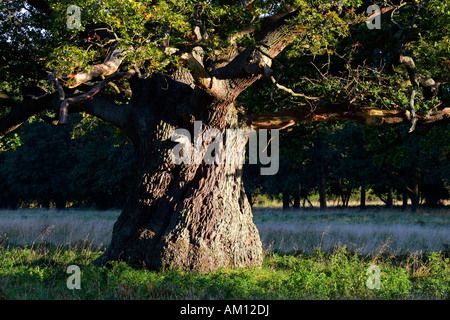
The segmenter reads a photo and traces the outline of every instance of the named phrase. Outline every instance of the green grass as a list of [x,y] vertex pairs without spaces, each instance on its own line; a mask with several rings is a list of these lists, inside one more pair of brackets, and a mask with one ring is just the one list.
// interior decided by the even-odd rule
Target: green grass
[[[263,267],[243,269],[223,268],[207,274],[177,270],[164,270],[157,272],[133,268],[123,263],[113,263],[106,267],[96,267],[91,262],[100,255],[109,241],[113,224],[119,212],[72,211],[63,213],[53,210],[34,210],[0,211],[0,299],[81,299],[85,300],[134,299],[310,299],[450,299],[449,222],[450,217],[446,208],[426,211],[413,215],[395,210],[372,209],[367,211],[333,209],[325,213],[316,210],[284,211],[273,209],[254,209],[255,222],[260,232],[265,252]],[[81,269],[81,290],[67,289],[66,282],[70,274],[66,273],[68,265],[78,265]],[[380,268],[380,289],[369,289],[366,284],[370,276],[367,271],[372,264]]]
[[[435,253],[425,257],[406,257],[402,259],[387,256],[362,256],[350,252],[344,247],[338,248],[332,253],[325,253],[318,250],[312,255],[301,255],[268,253],[265,257],[262,268],[237,269],[225,268],[206,274],[176,270],[165,270],[157,272],[133,268],[124,263],[113,263],[106,267],[97,267],[89,263],[102,253],[80,247],[76,248],[56,247],[42,245],[37,248],[0,248],[0,299],[173,299],[378,299],[449,299],[450,283],[450,270],[449,259]],[[81,269],[81,289],[67,289],[66,282],[69,276],[66,272],[68,265],[77,264]],[[368,289],[366,282],[370,276],[366,272],[369,265],[377,265],[380,269],[380,289]]]

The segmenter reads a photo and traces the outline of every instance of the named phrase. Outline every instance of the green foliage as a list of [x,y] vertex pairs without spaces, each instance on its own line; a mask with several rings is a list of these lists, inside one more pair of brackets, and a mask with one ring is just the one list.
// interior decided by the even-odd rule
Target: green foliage
[[[133,268],[122,262],[115,262],[106,267],[96,267],[89,263],[101,253],[84,248],[48,247],[43,246],[38,248],[0,248],[0,296],[4,299],[194,299],[409,299],[447,299],[450,288],[450,261],[436,252],[421,260],[414,258],[408,258],[398,261],[380,258],[375,262],[371,256],[359,256],[343,247],[330,254],[318,250],[311,256],[270,254],[265,257],[262,269],[255,268],[243,269],[224,268],[208,274],[192,273],[175,270],[165,270],[157,272]],[[71,263],[81,267],[81,290],[69,290],[66,286],[67,275],[66,270]],[[367,270],[370,265],[377,265],[380,269],[380,289],[367,289],[366,282],[368,278]]]
[[[120,70],[136,67],[143,71],[164,73],[183,66],[177,55],[166,53],[163,43],[180,52],[189,51],[196,45],[200,45],[208,57],[215,58],[229,49],[231,39],[247,26],[261,31],[267,17],[294,6],[299,7],[298,14],[289,19],[289,28],[301,32],[295,40],[272,64],[275,78],[282,84],[299,93],[333,102],[349,102],[386,109],[406,109],[411,89],[405,67],[398,64],[398,52],[402,43],[409,42],[406,54],[412,57],[420,73],[437,79],[448,79],[450,64],[450,6],[446,1],[430,0],[421,5],[417,1],[400,6],[390,20],[390,12],[383,14],[381,30],[368,30],[365,21],[367,1],[355,0],[332,1],[288,0],[281,1],[263,0],[254,1],[246,7],[237,5],[239,1],[143,0],[49,0],[49,13],[43,13],[24,1],[2,1],[0,5],[0,93],[10,98],[0,100],[0,116],[6,115],[13,104],[23,100],[25,94],[42,95],[49,87],[47,72],[55,72],[62,85],[68,85],[74,72],[87,71],[95,64],[102,63],[111,51],[111,46],[123,48],[125,57]],[[364,183],[384,191],[388,182],[396,187],[412,169],[411,156],[417,156],[427,202],[435,204],[447,197],[449,155],[447,127],[430,131],[431,138],[412,136],[405,145],[392,145],[404,136],[407,127],[371,129],[351,125],[333,124],[317,128],[313,125],[302,125],[282,135],[281,172],[271,179],[249,178],[248,184],[252,190],[261,190],[276,195],[301,183],[308,192],[316,187],[319,175],[325,175],[329,182],[329,192],[342,197]],[[81,195],[86,196],[90,187],[108,196],[113,196],[124,179],[115,179],[130,161],[124,149],[105,149],[107,144],[120,145],[117,141],[108,137],[104,145],[95,137],[91,145],[78,152],[71,176]],[[304,97],[294,97],[282,90],[277,90],[269,79],[262,79],[243,92],[239,99],[246,103],[250,114],[269,112],[306,103]],[[24,146],[31,156],[21,162],[33,169],[36,180],[32,180],[28,174],[22,175],[18,166],[4,171],[1,175],[13,178],[21,185],[26,180],[42,183],[40,188],[16,188],[21,192],[53,195],[68,186],[61,180],[62,189],[56,186],[52,192],[42,181],[49,176],[49,166],[40,174],[32,159],[32,146]],[[448,106],[450,101],[450,85],[442,84],[439,95],[428,100],[419,92],[416,97],[416,107],[423,112]],[[81,7],[81,29],[67,28],[67,9],[70,4]],[[10,135],[0,140],[0,150],[16,149],[23,141],[20,135]],[[85,116],[72,137],[80,140],[85,126],[96,125],[96,120]],[[129,101],[129,95],[113,93],[109,88],[101,92],[119,102]],[[208,35],[198,40],[193,31],[193,20],[202,25]],[[237,40],[237,46],[254,45],[257,41],[251,33]],[[92,161],[97,148],[103,163],[115,163],[104,167]],[[64,164],[75,162],[60,158],[60,153],[52,161]],[[86,174],[89,167],[96,167],[98,174]],[[45,148],[38,143],[35,147],[39,153]],[[109,130],[110,135],[120,136],[117,131]],[[378,1],[379,6],[388,5],[387,1]],[[62,148],[56,140],[54,148]],[[117,173],[109,176],[107,170]],[[97,33],[107,33],[100,38]],[[85,166],[78,161],[87,161]]]
[[[82,70],[88,71],[94,64],[103,62],[113,45],[124,50],[125,59],[122,65],[123,70],[135,66],[150,72],[165,72],[182,66],[177,56],[164,51],[162,44],[170,41],[170,48],[190,51],[195,44],[202,46],[207,56],[214,57],[230,47],[230,39],[244,28],[252,26],[260,31],[266,17],[293,6],[299,7],[298,14],[289,20],[291,28],[302,32],[277,60],[273,67],[277,75],[281,73],[288,86],[330,101],[352,101],[385,108],[406,108],[409,91],[404,67],[398,66],[395,57],[401,43],[408,39],[409,45],[407,54],[413,57],[421,73],[439,79],[448,77],[449,59],[450,10],[448,4],[437,0],[429,1],[419,8],[418,2],[404,5],[397,10],[393,21],[383,16],[382,30],[369,30],[364,21],[366,1],[357,0],[331,1],[288,0],[282,1],[255,1],[246,7],[237,5],[238,1],[219,1],[131,0],[127,1],[107,0],[49,0],[50,14],[43,14],[25,2],[9,1],[0,3],[1,13],[0,39],[2,58],[0,77],[6,81],[2,85],[2,92],[13,98],[19,99],[27,86],[34,86],[42,79],[41,87],[49,87],[41,75],[27,73],[25,77],[16,73],[15,68],[24,66],[32,72],[55,71],[63,84],[70,84],[70,74]],[[81,29],[69,29],[66,25],[68,16],[66,10],[70,4],[81,7]],[[449,100],[447,88],[440,96],[428,102],[418,94],[418,108],[429,110]],[[193,34],[192,23],[195,19],[209,35],[200,40]],[[248,34],[239,40],[238,44],[245,46],[255,43],[255,38]],[[286,95],[278,94],[284,99],[275,98],[275,107],[285,106]],[[258,110],[263,98],[251,104]],[[100,37],[95,33],[107,33],[108,37]],[[409,26],[417,12],[415,23]]]

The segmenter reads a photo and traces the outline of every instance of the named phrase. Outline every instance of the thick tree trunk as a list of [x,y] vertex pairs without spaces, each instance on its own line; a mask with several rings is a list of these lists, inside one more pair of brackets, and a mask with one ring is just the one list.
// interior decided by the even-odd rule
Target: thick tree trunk
[[418,211],[419,207],[419,197],[418,190],[418,186],[417,184],[413,186],[413,191],[411,194],[411,211],[412,213],[416,213]]
[[404,186],[402,190],[402,211],[406,211],[408,206],[408,190],[407,186]]
[[283,210],[288,210],[290,206],[290,195],[289,191],[284,190],[282,194],[282,198]]
[[258,266],[262,263],[261,243],[257,229],[252,220],[252,212],[243,188],[240,172],[221,166],[212,167],[201,165],[192,172],[173,175],[168,171],[153,172],[143,175],[138,197],[131,198],[114,227],[112,241],[106,256],[108,260],[122,260],[135,265],[139,265],[154,269],[165,267],[181,268],[185,270],[210,271],[222,266],[235,266],[239,267]]
[[55,201],[55,205],[57,210],[61,210],[65,209],[66,205],[66,200],[64,199],[58,199]]
[[301,186],[300,183],[296,189],[294,189],[294,196],[293,209],[298,209],[300,208],[301,194]]
[[411,190],[412,190],[411,195],[411,211],[412,213],[416,213],[419,209],[420,196],[419,195],[419,185],[420,175],[419,168],[415,168],[414,170],[412,187]]
[[319,196],[320,210],[323,211],[327,210],[326,190],[326,180],[324,175],[322,174],[319,180],[319,184],[318,186],[319,192]]
[[386,204],[386,208],[388,209],[392,209],[393,207],[393,195],[394,191],[392,186],[389,186],[388,189]]
[[360,203],[360,210],[365,210],[366,208],[366,186],[364,185],[361,186]]
[[[159,78],[157,87],[173,91],[159,94],[159,89],[152,93],[142,90],[142,95],[135,105],[143,104],[135,128],[134,144],[137,155],[133,186],[127,203],[114,227],[111,244],[103,256],[98,259],[95,263],[102,264],[110,260],[118,260],[152,269],[159,269],[165,267],[207,272],[222,267],[233,266],[237,267],[260,266],[262,262],[262,247],[258,231],[252,220],[252,211],[244,190],[242,178],[242,164],[228,165],[226,157],[221,164],[194,163],[175,165],[172,159],[172,149],[177,143],[171,140],[176,128],[186,128],[194,141],[194,120],[203,122],[204,128],[217,128],[226,137],[225,130],[239,128],[238,114],[232,102],[216,101],[209,97],[200,95],[191,87],[187,87],[173,81]],[[201,151],[204,156],[207,142],[205,138]],[[245,140],[244,145],[238,146],[238,150],[245,150]],[[156,83],[149,83],[148,88],[154,88]],[[157,77],[152,77],[151,82],[158,81]],[[194,152],[189,159],[194,160]]]

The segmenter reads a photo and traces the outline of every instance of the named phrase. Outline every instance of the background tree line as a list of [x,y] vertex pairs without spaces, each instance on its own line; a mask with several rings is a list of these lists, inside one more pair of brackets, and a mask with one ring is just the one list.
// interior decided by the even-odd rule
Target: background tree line
[[[450,166],[450,134],[448,125],[440,125],[433,127],[417,127],[410,133],[410,125],[370,126],[347,122],[325,123],[316,118],[316,122],[297,125],[280,132],[280,172],[274,176],[258,176],[258,168],[246,165],[245,170],[248,196],[263,193],[282,200],[284,209],[308,205],[312,194],[318,195],[321,209],[326,209],[327,199],[337,199],[340,206],[348,206],[351,195],[360,193],[360,207],[366,207],[365,200],[370,193],[382,200],[389,209],[395,200],[403,200],[403,210],[409,206],[416,212],[420,204],[436,206],[449,198]],[[425,57],[436,66],[434,72],[448,78],[450,68],[448,36],[441,37],[436,34],[443,21],[426,15],[426,28],[432,34],[427,38],[413,30],[409,36],[398,24],[392,24],[389,19],[382,18],[382,29],[367,30],[366,25],[352,29],[350,36],[336,43],[337,37],[328,38],[318,51],[307,52],[324,39],[323,35],[309,38],[309,42],[287,53],[280,55],[273,67],[275,71],[272,79],[256,83],[245,92],[241,99],[255,114],[268,112],[275,106],[282,109],[312,105],[322,96],[329,102],[349,101],[375,107],[382,107],[387,109],[406,108],[410,100],[407,68],[398,62],[402,50],[398,43],[399,39],[420,39],[418,49],[411,54],[415,57]],[[415,96],[415,105],[428,113],[450,102],[450,83],[447,79],[431,97],[426,91]],[[406,22],[417,13],[412,6],[405,6],[409,13]],[[426,45],[426,40],[432,41],[434,45]],[[419,66],[426,69],[431,64]],[[292,83],[287,89],[283,84]],[[429,4],[426,8],[432,8],[435,4]]]
[[[450,163],[450,134],[447,126],[417,128],[414,134],[407,135],[408,126],[370,127],[351,122],[335,122],[337,123],[303,124],[281,132],[280,139],[280,168],[278,174],[271,176],[261,176],[259,165],[246,165],[244,169],[246,189],[251,200],[258,194],[264,194],[282,201],[284,209],[312,206],[311,196],[319,194],[320,209],[326,209],[326,200],[335,199],[340,206],[348,206],[350,197],[358,193],[361,200],[360,205],[363,209],[369,192],[383,201],[388,208],[393,206],[394,199],[403,200],[404,210],[409,204],[414,212],[421,203],[431,206],[440,205],[443,200],[449,199]],[[0,207],[11,208],[33,206],[63,208],[67,206],[94,206],[99,209],[121,208],[126,200],[130,171],[127,170],[134,160],[132,146],[119,131],[91,117],[74,119],[65,127],[52,126],[38,119],[25,125],[18,141],[10,141],[2,146],[5,152],[0,153]]]
[[[348,206],[350,197],[356,193],[360,194],[360,208],[365,208],[368,191],[383,201],[388,208],[392,208],[394,200],[403,200],[403,210],[410,205],[413,212],[418,210],[420,203],[429,206],[438,206],[449,197],[450,165],[450,138],[448,126],[438,126],[431,128],[418,128],[412,136],[407,134],[408,126],[386,127],[370,127],[348,122],[342,123],[297,126],[290,130],[283,132],[280,138],[280,170],[276,176],[259,176],[256,166],[245,166],[246,185],[250,196],[260,193],[282,200],[284,209],[313,206],[310,199],[313,194],[319,194],[320,209],[324,210],[327,206],[326,201],[334,198],[340,206]],[[299,136],[298,131],[303,131]]]
[[26,125],[18,140],[9,142],[2,147],[6,152],[0,152],[0,207],[15,208],[22,206],[32,206],[64,208],[68,205],[75,206],[94,206],[100,209],[115,208],[121,208],[126,200],[129,175],[129,167],[133,160],[132,145],[111,127],[91,117],[85,117],[80,124],[76,124],[81,116],[76,119],[72,119],[68,126],[63,127],[50,125],[40,120],[36,120]]

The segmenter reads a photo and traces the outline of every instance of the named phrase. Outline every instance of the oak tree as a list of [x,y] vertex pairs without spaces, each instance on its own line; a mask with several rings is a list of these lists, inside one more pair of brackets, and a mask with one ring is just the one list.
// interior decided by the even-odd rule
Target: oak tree
[[[120,129],[132,142],[136,156],[129,198],[114,227],[111,245],[97,263],[119,260],[155,269],[165,266],[202,271],[214,270],[221,266],[259,266],[262,261],[261,242],[243,186],[241,165],[195,163],[175,165],[170,154],[175,142],[171,139],[176,129],[183,128],[193,133],[196,120],[203,122],[202,130],[215,129],[224,134],[227,129],[282,129],[304,122],[348,120],[374,125],[407,123],[414,130],[414,126],[448,123],[450,108],[440,94],[448,90],[449,66],[450,4],[436,0],[416,2],[379,1],[381,9],[366,13],[370,1],[354,0],[325,1],[295,0],[276,1],[268,0],[195,1],[187,0],[26,0],[0,2],[0,70],[1,74],[0,135],[13,139],[10,133],[32,116],[52,124],[64,125],[70,113],[80,113],[98,118]],[[256,82],[263,82],[274,91],[287,95],[294,103],[265,105],[259,113],[252,113],[252,106],[242,103]],[[381,29],[369,29],[366,20],[382,18]],[[282,70],[298,70],[293,79],[282,77]],[[289,57],[289,66],[279,62],[282,57]],[[211,141],[204,140],[203,153]],[[373,65],[373,56],[379,58],[378,65]]]

